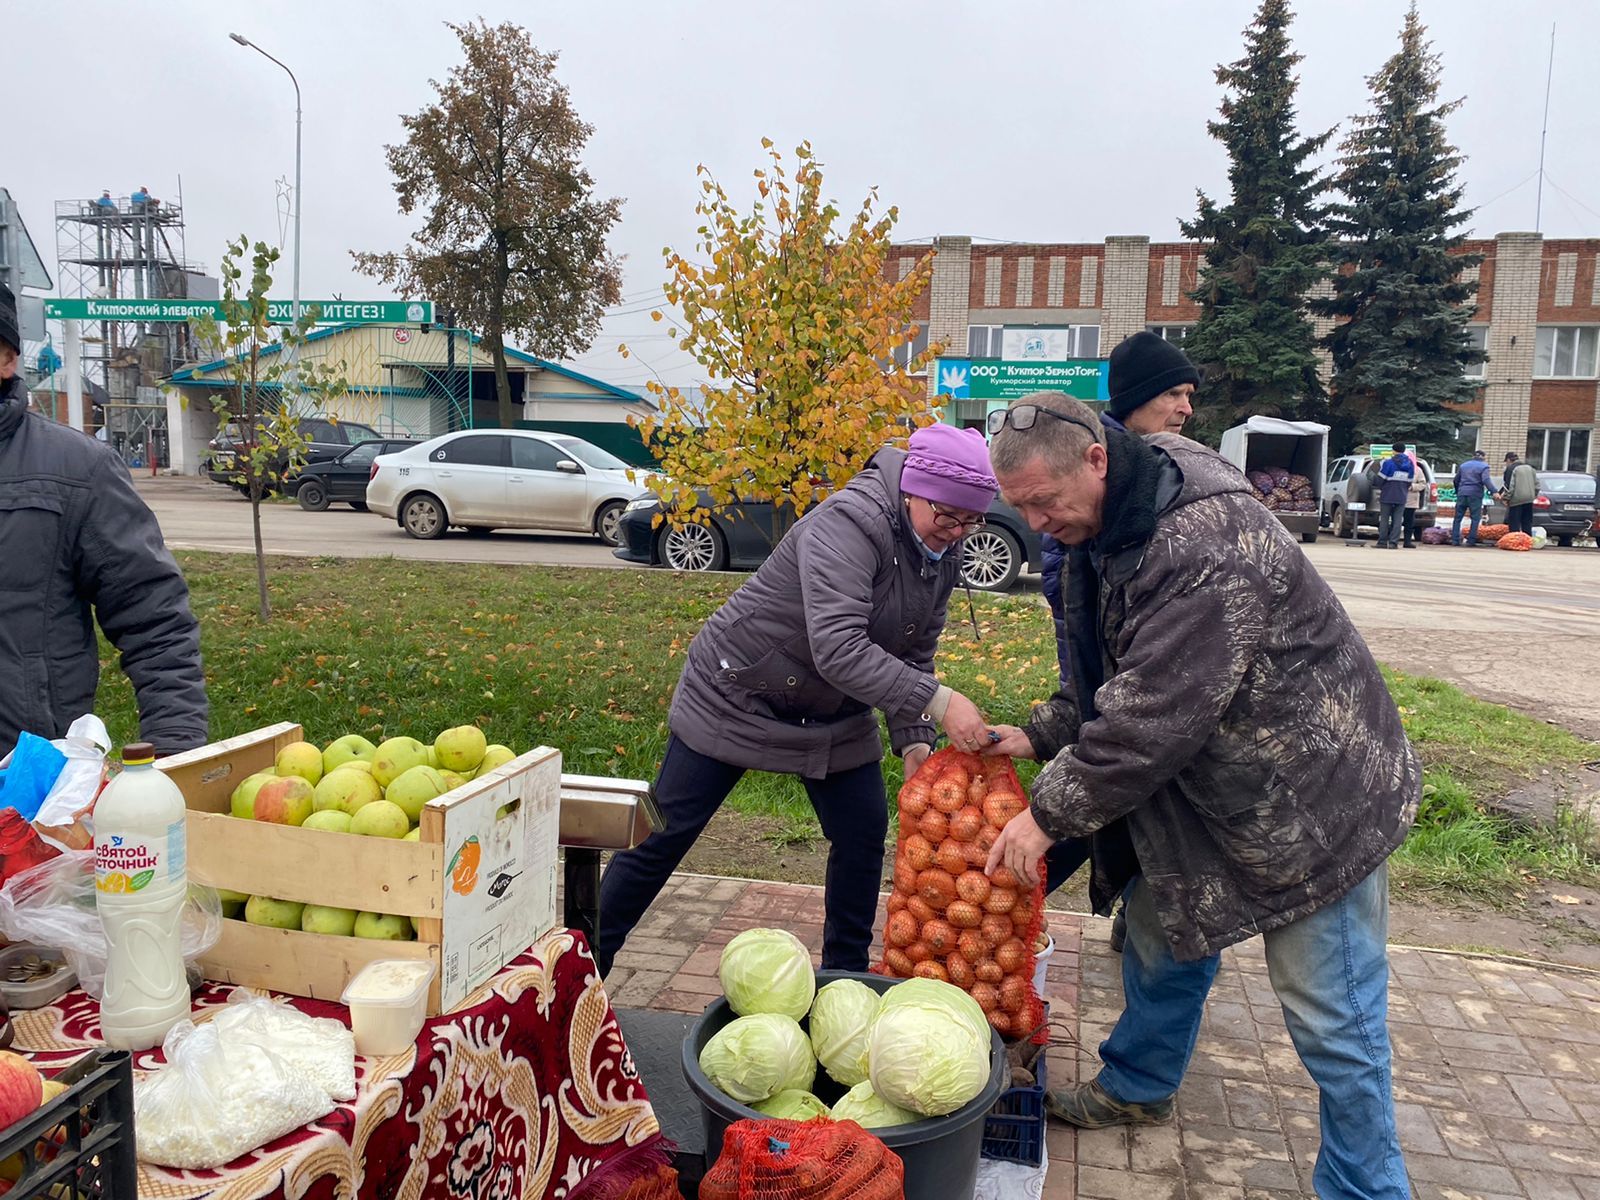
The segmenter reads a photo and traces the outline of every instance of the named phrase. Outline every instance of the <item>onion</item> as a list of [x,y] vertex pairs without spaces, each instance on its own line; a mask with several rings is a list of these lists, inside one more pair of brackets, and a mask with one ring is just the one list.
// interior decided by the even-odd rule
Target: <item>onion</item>
[[937,918],[939,914],[918,895],[910,895],[906,901],[906,910],[917,920],[919,928],[928,922]]
[[1004,1038],[1009,1037],[1012,1032],[1012,1023],[1010,1015],[997,1005],[985,1014],[991,1026]]
[[1009,914],[1017,903],[1017,896],[1015,891],[995,886],[983,902],[984,909],[991,914],[1002,915]]
[[919,833],[911,833],[905,840],[902,850],[903,857],[913,869],[920,871],[932,865],[935,851],[933,845]]
[[886,902],[886,911],[891,916],[906,909],[908,901],[906,895],[898,891],[891,891]]
[[966,862],[969,868],[982,872],[987,865],[989,851],[985,850],[975,841],[962,843],[966,852]]
[[932,955],[925,943],[918,941],[907,947],[904,952],[912,964],[917,964],[928,960]]
[[975,965],[975,975],[981,981],[993,985],[999,985],[1006,974],[993,959],[984,959]]
[[946,907],[945,915],[950,924],[961,930],[976,930],[982,925],[983,913],[979,907],[966,901],[957,899],[950,902]]
[[896,947],[906,947],[918,940],[919,925],[908,912],[898,912],[889,917],[886,923],[884,935],[886,941]]
[[977,929],[963,929],[958,936],[958,948],[963,957],[971,964],[976,964],[988,956],[990,947]]
[[929,843],[936,846],[948,836],[948,819],[946,815],[936,809],[930,808],[919,820],[918,829],[922,836],[927,839]]
[[1026,948],[1023,942],[1017,938],[1012,938],[996,948],[994,955],[995,961],[1007,975],[1011,975],[1023,969],[1028,959]]
[[982,918],[979,927],[991,950],[1013,936],[1013,928],[1008,916],[989,913]]
[[937,868],[931,868],[916,874],[916,889],[918,896],[933,909],[942,912],[956,895],[954,878],[947,872]]
[[[956,949],[958,932],[949,922],[942,920],[933,920],[922,927],[921,938],[928,946],[934,956],[943,958]],[[906,944],[917,939],[913,935]]]
[[998,839],[1000,830],[986,824],[979,830],[973,842],[981,848],[986,856]]
[[983,812],[986,820],[989,824],[1002,828],[1026,807],[1021,798],[1012,791],[990,791],[983,804]]
[[932,807],[945,814],[953,813],[965,805],[967,794],[967,784],[964,772],[958,775],[947,772],[934,783],[931,793]]
[[979,808],[969,804],[958,810],[950,820],[949,829],[950,836],[959,842],[968,843],[972,842],[984,826],[984,818]]
[[980,806],[988,791],[989,782],[980,774],[972,779],[967,790],[967,799],[972,804]]
[[969,990],[972,997],[986,1014],[994,1010],[999,1004],[998,992],[994,985],[981,981],[973,983]]
[[907,978],[911,977],[915,965],[909,958],[902,949],[895,947],[888,947],[884,950],[883,959],[884,965],[892,975],[901,978]]
[[977,905],[982,905],[992,891],[991,884],[987,876],[976,870],[968,870],[957,876],[957,892],[961,899]]
[[903,818],[908,817],[914,821],[927,811],[930,801],[930,786],[925,782],[913,780],[904,786],[899,795],[898,806]]
[[1000,1006],[1010,1013],[1020,1013],[1025,1009],[1030,997],[1030,981],[1021,974],[1007,974],[999,989]]
[[945,964],[948,979],[953,985],[970,992],[976,981],[973,965],[957,952],[946,957]]
[[1021,890],[1023,884],[1009,867],[1001,865],[989,876],[994,886],[1016,891]]
[[907,861],[897,860],[893,874],[894,887],[901,892],[909,894],[916,892],[917,871]]
[[939,846],[936,853],[937,865],[955,878],[967,870],[966,855],[962,844],[950,838],[946,838]]
[[915,977],[934,979],[943,982],[949,982],[948,974],[943,964],[937,961],[930,959],[916,964],[914,971]]

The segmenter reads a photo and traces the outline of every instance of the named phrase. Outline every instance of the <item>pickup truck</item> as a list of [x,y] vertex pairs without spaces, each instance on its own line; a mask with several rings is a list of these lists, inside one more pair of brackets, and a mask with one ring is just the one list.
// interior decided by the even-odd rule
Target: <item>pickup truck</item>
[[1315,543],[1321,523],[1322,496],[1326,474],[1329,426],[1311,422],[1299,422],[1254,415],[1221,435],[1220,453],[1243,472],[1254,488],[1257,496],[1276,515],[1288,531],[1299,535],[1303,543]]

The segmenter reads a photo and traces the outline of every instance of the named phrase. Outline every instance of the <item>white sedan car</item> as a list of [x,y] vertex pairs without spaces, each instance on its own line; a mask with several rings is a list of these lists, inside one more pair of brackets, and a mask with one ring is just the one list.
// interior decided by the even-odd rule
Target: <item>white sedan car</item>
[[626,504],[646,489],[628,479],[629,465],[595,445],[570,435],[526,430],[493,430],[450,433],[397,453],[381,455],[374,461],[365,498],[370,510],[393,519],[411,536],[421,539],[439,538],[450,528],[534,528],[591,532],[610,546],[618,544],[617,522]]

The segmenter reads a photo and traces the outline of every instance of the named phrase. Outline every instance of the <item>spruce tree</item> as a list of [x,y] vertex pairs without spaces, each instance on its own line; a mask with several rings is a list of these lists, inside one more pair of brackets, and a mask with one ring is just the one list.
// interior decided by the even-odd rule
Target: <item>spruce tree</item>
[[1219,120],[1208,122],[1208,132],[1228,150],[1231,198],[1221,206],[1200,192],[1197,219],[1181,224],[1186,236],[1208,242],[1195,296],[1202,314],[1183,347],[1204,369],[1206,380],[1198,395],[1196,436],[1212,440],[1227,427],[1253,414],[1315,419],[1325,411],[1325,396],[1318,374],[1314,331],[1308,318],[1307,295],[1326,274],[1322,197],[1327,188],[1313,162],[1334,131],[1302,139],[1296,130],[1294,67],[1302,58],[1292,51],[1286,31],[1293,18],[1287,0],[1264,0],[1246,34],[1246,56],[1215,71],[1224,91]]
[[1466,367],[1484,358],[1465,335],[1476,284],[1462,280],[1462,270],[1481,262],[1481,256],[1452,253],[1465,239],[1459,229],[1472,213],[1459,207],[1462,192],[1455,175],[1463,160],[1446,136],[1445,119],[1462,101],[1438,102],[1440,62],[1425,39],[1425,30],[1414,5],[1405,18],[1399,49],[1368,82],[1372,95],[1371,111],[1356,117],[1342,146],[1334,183],[1342,199],[1330,206],[1331,253],[1338,268],[1332,297],[1316,302],[1316,311],[1341,320],[1324,341],[1333,356],[1332,417],[1339,452],[1370,442],[1403,439],[1434,450],[1449,449],[1461,417],[1453,407],[1472,401],[1477,384],[1464,377]]

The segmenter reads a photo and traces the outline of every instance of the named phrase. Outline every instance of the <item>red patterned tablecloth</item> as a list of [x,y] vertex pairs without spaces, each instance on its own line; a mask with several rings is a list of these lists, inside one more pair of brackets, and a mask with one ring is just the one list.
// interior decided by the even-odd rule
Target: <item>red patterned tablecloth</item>
[[[634,1178],[650,1174],[669,1153],[582,936],[564,929],[550,934],[514,961],[455,1011],[427,1023],[416,1045],[402,1056],[357,1060],[358,1097],[325,1117],[216,1171],[183,1171],[141,1164],[139,1196],[151,1200],[529,1200],[575,1200],[613,1195]],[[98,1004],[76,990],[48,1008],[14,1013],[15,1047],[48,1071],[99,1045]],[[209,984],[194,1000],[199,1022],[239,989]],[[280,997],[310,1014],[348,1019],[346,1010],[336,1004]],[[156,1050],[136,1057],[136,1069],[154,1068],[162,1058]]]

